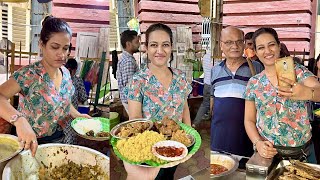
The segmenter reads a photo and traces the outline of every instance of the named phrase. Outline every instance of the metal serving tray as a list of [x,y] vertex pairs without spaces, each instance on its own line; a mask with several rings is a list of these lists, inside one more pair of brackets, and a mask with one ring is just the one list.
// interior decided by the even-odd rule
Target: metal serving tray
[[[280,161],[278,165],[274,168],[271,171],[267,178],[267,180],[276,180],[283,174],[285,170],[285,166],[291,165],[292,164],[288,161],[290,160],[283,160],[281,161]],[[305,163],[308,165],[312,167],[320,170],[320,165],[316,164]]]

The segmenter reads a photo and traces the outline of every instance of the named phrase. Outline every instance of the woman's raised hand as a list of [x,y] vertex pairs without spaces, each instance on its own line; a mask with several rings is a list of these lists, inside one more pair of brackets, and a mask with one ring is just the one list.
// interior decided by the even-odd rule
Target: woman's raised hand
[[309,93],[307,92],[312,90],[308,87],[300,83],[298,83],[289,79],[283,77],[279,77],[279,80],[283,81],[291,85],[291,87],[278,87],[278,93],[280,96],[295,100],[309,100],[311,92]]

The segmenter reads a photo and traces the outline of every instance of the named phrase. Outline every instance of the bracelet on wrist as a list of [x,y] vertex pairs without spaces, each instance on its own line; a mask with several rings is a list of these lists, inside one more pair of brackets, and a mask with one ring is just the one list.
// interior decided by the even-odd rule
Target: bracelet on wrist
[[10,122],[13,126],[15,122],[17,122],[18,119],[22,117],[26,117],[25,116],[24,114],[14,114],[16,115],[12,115],[9,120],[9,124]]
[[257,150],[257,147],[256,146],[259,141],[263,141],[259,138],[257,139],[253,142],[253,149],[256,153]]

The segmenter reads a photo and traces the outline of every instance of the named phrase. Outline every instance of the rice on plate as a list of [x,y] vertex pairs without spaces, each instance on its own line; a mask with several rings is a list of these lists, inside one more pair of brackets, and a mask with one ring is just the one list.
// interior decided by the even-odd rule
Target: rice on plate
[[137,136],[126,139],[122,139],[117,142],[116,147],[122,155],[130,161],[139,162],[144,162],[150,160],[151,160],[155,161],[159,163],[163,163],[166,161],[161,160],[152,153],[152,146],[156,143],[160,141],[166,140],[166,139],[163,135],[153,131],[148,131],[148,130],[144,132],[137,135]]
[[84,120],[78,121],[75,125],[74,123],[74,128],[77,132],[78,133],[84,135],[91,130],[94,131],[94,134],[98,134],[97,133],[102,131],[103,130],[102,125],[102,124],[99,120],[93,119],[86,119]]

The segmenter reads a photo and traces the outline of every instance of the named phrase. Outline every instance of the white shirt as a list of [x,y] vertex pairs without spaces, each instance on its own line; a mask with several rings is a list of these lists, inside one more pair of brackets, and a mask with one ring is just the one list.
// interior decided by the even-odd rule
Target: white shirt
[[212,53],[208,52],[204,55],[203,59],[203,63],[204,79],[204,83],[210,85],[211,83],[211,70],[213,66],[213,60],[211,58],[211,54]]

